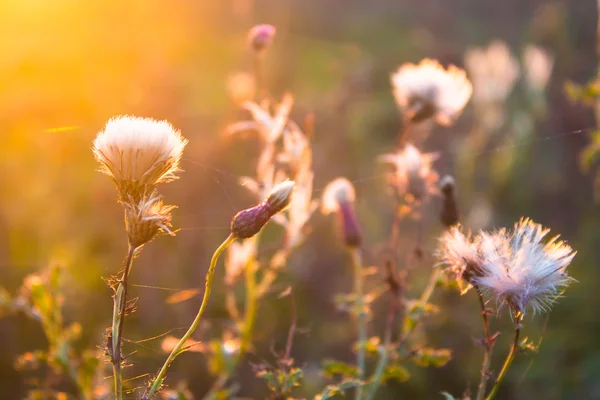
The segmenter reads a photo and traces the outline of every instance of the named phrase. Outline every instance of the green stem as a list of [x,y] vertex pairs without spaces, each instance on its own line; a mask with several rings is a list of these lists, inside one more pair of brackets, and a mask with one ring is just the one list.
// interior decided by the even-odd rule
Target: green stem
[[485,302],[481,291],[479,287],[475,286],[478,296],[482,314],[484,329],[485,340],[484,347],[484,357],[482,365],[481,375],[476,400],[483,400],[485,394],[490,367],[493,344],[493,340],[490,334],[489,324]]
[[129,244],[128,252],[125,264],[125,269],[121,278],[118,283],[114,298],[113,315],[111,333],[111,358],[113,370],[114,387],[116,400],[123,400],[122,375],[122,354],[121,350],[122,344],[122,334],[125,317],[125,311],[127,300],[128,277],[132,266],[136,248]]
[[[367,338],[367,316],[364,305],[363,280],[363,271],[361,254],[359,249],[353,248],[351,251],[354,279],[354,290],[356,298],[355,307],[357,314],[358,339],[357,358],[357,363],[359,379],[364,382],[365,374],[365,346]],[[362,388],[360,385],[356,391],[355,400],[362,400]]]
[[522,315],[518,314],[515,318],[515,334],[513,343],[507,356],[500,372],[492,389],[489,394],[486,398],[486,400],[492,400],[496,395],[500,386],[508,371],[513,361],[516,356],[518,349],[518,344],[520,332],[520,323],[522,319]]
[[236,237],[230,234],[221,245],[217,248],[212,257],[206,277],[205,291],[200,308],[196,316],[188,330],[172,351],[163,365],[155,379],[152,382],[143,398],[147,400],[151,399],[161,387],[165,378],[166,373],[168,369],[177,356],[185,351],[183,348],[185,344],[197,328],[206,309],[211,292],[214,273],[217,262],[220,256],[228,246],[236,240]]
[[389,359],[390,351],[389,347],[385,343],[380,353],[380,357],[374,373],[372,381],[367,398],[367,400],[371,400],[375,399],[375,395],[379,387]]

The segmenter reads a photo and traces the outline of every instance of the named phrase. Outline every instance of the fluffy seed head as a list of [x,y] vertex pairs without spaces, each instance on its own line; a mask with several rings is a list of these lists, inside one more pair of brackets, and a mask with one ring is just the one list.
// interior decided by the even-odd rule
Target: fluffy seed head
[[157,184],[170,181],[177,178],[175,174],[179,169],[179,163],[187,140],[166,121],[158,121],[148,118],[143,118],[128,116],[119,116],[109,120],[103,130],[97,136],[93,144],[93,152],[95,157],[101,165],[101,170],[115,181],[122,200],[129,196],[133,197],[135,201],[139,201],[144,194],[150,193]]
[[496,103],[504,101],[511,91],[519,75],[519,65],[516,59],[512,56],[509,48],[504,41],[494,41],[486,48],[476,48],[468,50],[465,55],[465,65],[468,71],[473,84],[473,98],[476,103]]
[[567,273],[566,269],[576,254],[571,247],[556,236],[543,243],[543,239],[550,231],[528,219],[522,219],[515,226],[513,232],[500,231],[494,234],[485,234],[481,236],[481,248],[483,260],[482,267],[482,275],[475,278],[475,283],[480,287],[497,298],[502,303],[508,304],[514,313],[525,313],[528,307],[532,309],[533,313],[547,311],[561,294],[566,286],[573,280]]
[[145,196],[137,202],[132,199],[123,202],[125,209],[125,224],[129,242],[132,247],[136,248],[149,242],[161,231],[174,236],[174,233],[169,229],[171,220],[171,212],[176,206],[164,205],[158,194],[156,192]]
[[276,32],[276,28],[272,25],[266,24],[261,24],[253,27],[249,32],[248,36],[248,40],[249,44],[254,51],[259,52],[267,48],[271,45]]
[[403,111],[408,119],[413,122],[418,122],[433,118],[441,125],[451,125],[460,115],[472,93],[472,86],[464,70],[452,65],[445,69],[436,60],[428,59],[423,59],[418,65],[407,63],[401,66],[391,77],[395,98],[398,105]]
[[266,200],[266,203],[269,207],[271,215],[275,215],[287,207],[290,203],[295,186],[295,182],[291,181],[285,181],[275,186]]
[[388,175],[388,181],[390,185],[399,196],[404,196],[409,195],[416,200],[420,201],[430,194],[437,193],[437,189],[436,184],[439,178],[433,167],[433,163],[438,157],[438,153],[423,153],[411,144],[407,144],[402,150],[392,154],[385,154],[378,157],[379,161],[392,164],[395,168],[395,172]]
[[347,203],[354,203],[356,195],[354,187],[350,181],[345,178],[341,177],[333,180],[326,186],[323,192],[321,203],[321,211],[325,214],[329,214],[338,211],[340,204]]
[[453,226],[440,237],[440,248],[437,253],[441,265],[445,266],[445,271],[452,277],[458,281],[462,294],[470,289],[474,278],[481,274],[483,259],[479,248],[480,244],[480,236],[472,237],[471,233],[463,234],[460,226]]

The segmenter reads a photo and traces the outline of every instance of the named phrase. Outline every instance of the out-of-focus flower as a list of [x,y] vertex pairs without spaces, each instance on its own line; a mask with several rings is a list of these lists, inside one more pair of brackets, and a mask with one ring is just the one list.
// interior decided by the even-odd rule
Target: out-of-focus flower
[[500,302],[508,304],[514,313],[525,313],[528,306],[532,309],[533,313],[547,311],[561,294],[564,288],[573,280],[567,273],[566,269],[576,254],[571,247],[556,236],[543,243],[543,239],[550,231],[528,219],[522,219],[519,223],[515,224],[514,230],[510,233],[503,231],[490,235],[485,234],[481,235],[481,249],[483,258],[482,269],[482,275],[473,279],[477,285],[497,298]]
[[271,193],[264,202],[254,207],[238,212],[233,218],[231,224],[231,233],[237,238],[249,238],[257,234],[270,219],[289,205],[292,198],[292,194],[295,184],[293,181],[285,181],[274,187]]
[[233,101],[237,104],[243,104],[252,101],[256,92],[256,84],[254,76],[252,74],[245,72],[238,72],[229,76],[227,80],[227,91]]
[[228,247],[225,259],[225,281],[227,285],[232,285],[245,268],[247,268],[249,263],[256,258],[257,252],[257,244],[255,238],[250,238],[238,242],[234,242]]
[[503,102],[511,91],[519,75],[519,65],[516,59],[512,56],[509,47],[502,41],[497,40],[490,43],[487,48],[474,48],[467,51],[465,55],[465,65],[473,84],[473,98],[475,103],[498,103]]
[[344,242],[348,247],[358,247],[361,243],[361,235],[358,221],[355,214],[353,205],[356,196],[354,187],[351,182],[344,178],[336,178],[327,185],[324,190],[321,202],[322,213],[329,214],[333,212],[337,212],[341,219],[342,231]]
[[529,307],[534,313],[547,311],[561,294],[563,290],[573,279],[567,274],[566,270],[576,253],[564,242],[558,240],[558,235],[545,243],[541,241],[550,231],[528,219],[521,219],[510,232],[504,229],[489,233],[481,232],[473,238],[469,233],[466,237],[456,226],[441,237],[442,246],[438,254],[442,264],[446,265],[446,270],[459,279],[463,279],[471,285],[475,285],[498,300],[500,304],[508,304],[513,313],[524,314]]
[[169,229],[171,220],[171,211],[177,207],[170,205],[164,205],[160,197],[156,192],[143,196],[137,203],[134,199],[124,201],[125,211],[125,224],[129,242],[132,247],[136,248],[149,242],[161,231],[173,236],[175,234]]
[[150,192],[157,184],[167,182],[177,178],[175,174],[179,169],[179,164],[183,150],[187,143],[186,139],[166,121],[158,121],[148,118],[143,118],[128,116],[121,116],[110,119],[103,130],[99,133],[93,144],[93,150],[95,157],[101,165],[101,171],[113,179],[116,184],[122,199],[129,195],[137,201],[145,194]]
[[456,197],[456,183],[453,177],[449,176],[446,176],[441,180],[439,185],[443,196],[443,204],[440,216],[440,220],[445,227],[450,227],[456,225],[459,221],[459,212]]
[[253,50],[257,52],[261,52],[270,46],[276,33],[276,29],[273,25],[265,24],[255,25],[249,32],[248,35],[248,42],[250,46]]
[[464,70],[452,65],[445,69],[435,60],[424,59],[417,65],[410,63],[403,64],[391,77],[396,102],[402,109],[408,119],[413,122],[418,122],[433,118],[441,125],[451,125],[460,115],[472,93],[472,86]]
[[[172,336],[166,336],[161,343],[161,350],[166,353],[169,353],[176,347],[180,340],[179,338]],[[202,343],[196,342],[192,340],[188,339],[183,347],[186,348],[186,351],[197,352],[205,352],[207,349],[206,345]]]
[[393,173],[388,174],[388,181],[395,194],[401,197],[404,197],[407,202],[421,201],[431,194],[439,192],[436,186],[439,176],[432,167],[433,163],[438,157],[438,153],[423,153],[411,144],[407,144],[403,149],[395,153],[382,155],[378,157],[378,161],[391,164],[396,168]]
[[543,91],[547,84],[552,73],[554,62],[554,58],[550,53],[539,47],[529,45],[525,47],[523,54],[523,62],[525,75],[528,85],[533,89],[537,91]]

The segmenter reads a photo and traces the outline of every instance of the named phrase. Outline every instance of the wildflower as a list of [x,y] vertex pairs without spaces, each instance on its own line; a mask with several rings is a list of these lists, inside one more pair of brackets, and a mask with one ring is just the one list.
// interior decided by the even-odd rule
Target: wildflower
[[231,233],[238,238],[249,238],[257,234],[268,221],[275,215],[288,206],[291,200],[295,183],[292,181],[286,181],[275,186],[273,190],[264,202],[256,206],[237,213],[234,217],[231,223]]
[[463,234],[461,230],[460,226],[453,226],[440,237],[441,246],[437,253],[438,258],[440,258],[440,265],[444,265],[446,273],[458,281],[462,294],[466,293],[472,286],[474,277],[481,275],[483,259],[480,249],[480,242],[481,240],[479,236],[473,237],[471,233]]
[[257,243],[252,237],[239,242],[233,242],[229,247],[226,254],[225,263],[225,281],[227,285],[232,285],[240,274],[256,256],[257,250]]
[[409,143],[403,149],[394,154],[385,154],[378,157],[379,161],[393,164],[395,168],[395,172],[388,175],[388,180],[391,186],[397,195],[407,197],[408,202],[417,201],[421,201],[430,194],[437,193],[437,189],[435,185],[439,178],[438,174],[433,170],[432,164],[438,157],[438,153],[423,153]]
[[131,195],[136,202],[145,194],[150,193],[157,184],[167,182],[177,178],[175,174],[179,169],[179,164],[183,150],[187,143],[186,139],[166,121],[156,121],[152,119],[127,116],[121,116],[110,119],[103,130],[99,133],[93,144],[93,150],[95,157],[101,164],[101,171],[111,177],[116,184],[122,200]]
[[541,241],[549,233],[548,229],[528,219],[521,219],[515,226],[511,234],[503,231],[490,235],[485,234],[481,236],[481,248],[483,260],[482,266],[482,274],[474,279],[475,283],[484,290],[495,296],[500,301],[509,305],[513,312],[524,314],[529,306],[534,313],[547,311],[561,294],[563,290],[573,279],[567,274],[566,269],[576,254],[564,241],[558,241],[558,235],[550,239],[545,243]]
[[145,196],[137,202],[132,200],[124,201],[125,211],[125,224],[129,242],[132,247],[136,248],[150,242],[160,230],[174,236],[174,233],[169,229],[171,220],[170,212],[176,207],[174,206],[164,205],[157,193],[153,193]]
[[458,207],[456,202],[455,189],[456,184],[454,179],[450,176],[445,176],[440,183],[440,187],[443,197],[443,204],[440,219],[442,223],[445,227],[450,227],[457,224],[459,220],[459,214]]
[[252,49],[256,52],[261,52],[267,48],[271,46],[274,37],[277,29],[273,26],[268,24],[261,24],[255,26],[249,31],[248,38],[248,42]]
[[328,214],[333,212],[337,212],[341,219],[344,242],[348,247],[358,247],[361,242],[361,237],[359,225],[354,211],[353,204],[355,200],[355,190],[351,182],[344,178],[337,178],[329,183],[324,190],[321,203],[321,208],[323,213]]
[[473,99],[477,104],[486,103],[499,103],[505,100],[508,95],[511,91],[519,75],[519,65],[516,59],[512,56],[508,47],[503,41],[493,41],[486,49],[476,48],[468,50],[465,56],[465,65],[468,71],[473,84]]
[[525,71],[525,75],[527,82],[531,88],[537,91],[542,91],[546,86],[552,72],[554,61],[554,57],[548,52],[539,47],[528,45],[523,52],[523,62]]
[[471,96],[472,86],[468,79],[464,70],[452,65],[446,71],[436,60],[424,59],[417,65],[408,62],[401,66],[391,77],[396,102],[403,110],[407,118],[413,122],[418,122],[433,118],[441,125],[451,125],[459,116]]

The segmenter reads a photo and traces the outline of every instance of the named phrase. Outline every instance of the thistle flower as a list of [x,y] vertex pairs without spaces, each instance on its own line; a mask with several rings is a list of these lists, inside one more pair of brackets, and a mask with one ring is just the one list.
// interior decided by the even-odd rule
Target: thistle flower
[[248,35],[248,42],[251,48],[256,52],[261,52],[267,48],[271,45],[276,32],[276,28],[272,25],[266,24],[255,25],[249,32]]
[[404,149],[392,154],[385,154],[378,157],[379,162],[394,164],[395,172],[388,175],[388,181],[397,195],[406,197],[409,202],[414,200],[421,201],[429,195],[437,192],[436,184],[439,178],[438,174],[433,169],[432,164],[439,157],[437,153],[423,153],[411,144],[407,144]]
[[103,130],[99,133],[93,144],[94,157],[101,163],[101,171],[111,177],[116,184],[122,201],[130,195],[136,201],[140,200],[143,195],[150,193],[157,184],[171,181],[177,178],[175,174],[179,169],[179,163],[187,140],[166,121],[158,121],[148,118],[143,118],[128,116],[121,116],[110,119]]
[[441,245],[436,254],[440,260],[439,265],[445,266],[445,271],[453,278],[457,280],[462,294],[466,293],[472,286],[474,277],[481,275],[483,259],[480,249],[481,238],[478,236],[473,237],[471,233],[463,234],[459,225],[452,227],[440,237],[440,241]]
[[472,92],[472,86],[464,70],[452,65],[445,69],[436,60],[424,59],[417,65],[408,62],[401,66],[391,77],[396,102],[403,110],[407,118],[413,122],[418,122],[433,118],[441,125],[450,125],[458,118],[469,99]]
[[543,243],[543,238],[551,231],[527,218],[519,220],[511,234],[503,231],[490,235],[485,234],[481,236],[481,247],[483,260],[482,266],[482,275],[474,278],[475,283],[484,290],[493,295],[500,301],[509,305],[513,312],[524,314],[529,306],[534,313],[547,311],[562,293],[564,288],[573,280],[567,273],[566,269],[576,254],[571,247],[556,236]]
[[264,202],[254,207],[238,212],[234,217],[231,223],[231,234],[238,238],[249,238],[257,234],[268,221],[275,215],[288,206],[291,200],[295,183],[292,181],[285,181],[275,186],[271,193]]
[[143,196],[137,203],[132,199],[123,202],[125,209],[125,224],[129,242],[132,247],[136,248],[149,242],[161,231],[173,236],[175,234],[169,229],[171,220],[170,212],[177,207],[169,205],[164,205],[160,197],[155,191],[152,194]]
[[505,42],[496,40],[490,43],[487,48],[476,48],[468,50],[465,55],[465,65],[473,84],[473,98],[476,103],[499,103],[505,100],[508,95],[511,91],[519,75],[519,65],[517,61],[511,54],[510,50]]
[[330,182],[325,188],[323,192],[321,204],[321,209],[324,214],[329,214],[333,212],[337,212],[341,220],[344,243],[349,247],[356,247],[360,246],[361,240],[361,235],[359,225],[354,210],[353,205],[356,196],[354,187],[351,182],[344,178],[337,178]]
[[550,53],[539,47],[529,45],[524,49],[523,56],[523,60],[525,76],[529,87],[537,91],[541,91],[545,88],[552,73],[554,58]]

